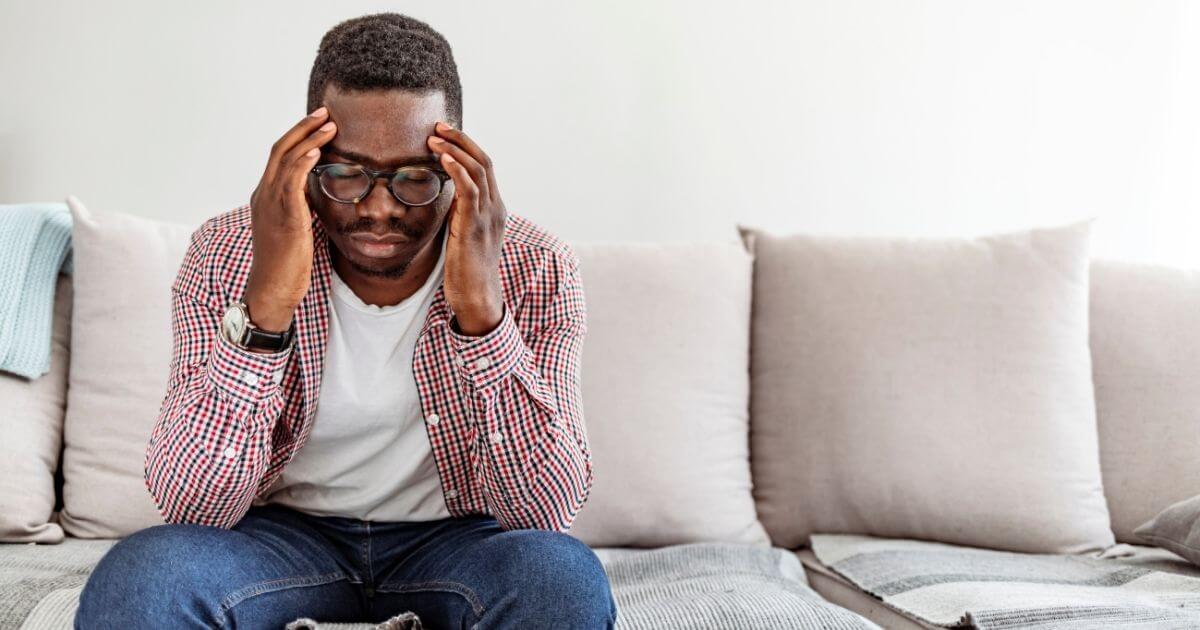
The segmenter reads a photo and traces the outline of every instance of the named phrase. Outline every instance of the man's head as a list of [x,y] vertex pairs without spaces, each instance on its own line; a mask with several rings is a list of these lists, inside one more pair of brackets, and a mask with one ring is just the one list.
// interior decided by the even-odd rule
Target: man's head
[[[325,104],[337,129],[333,139],[323,147],[320,163],[353,163],[377,170],[392,170],[408,164],[441,168],[426,142],[438,120],[462,127],[461,85],[449,45],[441,35],[421,21],[392,12],[357,17],[337,24],[322,39],[309,81],[308,112]],[[307,197],[341,256],[358,272],[370,276],[401,277],[415,256],[432,244],[452,204],[453,183],[448,181],[439,197],[426,206],[406,206],[393,196],[384,179],[379,180],[358,204],[334,202],[322,193],[314,177],[310,177]],[[350,237],[354,232],[406,239],[387,252],[367,253]]]

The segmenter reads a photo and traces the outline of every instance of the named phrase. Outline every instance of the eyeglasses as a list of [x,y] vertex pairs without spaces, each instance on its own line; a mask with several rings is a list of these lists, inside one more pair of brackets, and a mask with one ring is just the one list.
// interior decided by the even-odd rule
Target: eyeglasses
[[440,195],[445,182],[452,177],[443,171],[421,166],[408,166],[392,171],[376,171],[357,164],[343,163],[332,163],[315,166],[311,172],[316,175],[322,192],[332,200],[343,203],[358,203],[370,193],[377,178],[386,176],[389,180],[389,188],[398,201],[408,206],[423,206],[431,203]]

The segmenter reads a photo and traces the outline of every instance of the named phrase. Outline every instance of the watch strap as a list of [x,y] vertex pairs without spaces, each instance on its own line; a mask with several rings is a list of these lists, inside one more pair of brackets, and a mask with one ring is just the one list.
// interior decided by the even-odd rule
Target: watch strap
[[249,308],[243,301],[241,305],[246,315],[247,326],[239,343],[244,347],[279,352],[284,351],[293,344],[296,334],[294,317],[287,330],[280,332],[267,331],[254,325],[249,315]]

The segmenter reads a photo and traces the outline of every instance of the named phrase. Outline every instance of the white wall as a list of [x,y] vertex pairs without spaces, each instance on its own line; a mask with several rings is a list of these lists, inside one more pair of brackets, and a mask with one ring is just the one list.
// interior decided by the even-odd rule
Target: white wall
[[340,19],[376,10],[399,10],[430,22],[452,42],[465,85],[465,126],[496,160],[499,183],[509,207],[573,241],[735,239],[737,221],[777,230],[919,235],[974,234],[1097,217],[1096,255],[1200,267],[1200,6],[1182,1],[940,1],[840,0],[771,3],[458,1],[438,2],[20,2],[5,0],[0,18],[0,203],[57,200],[74,193],[92,208],[193,222],[245,202],[260,176],[270,143],[304,113],[307,75],[321,34]]

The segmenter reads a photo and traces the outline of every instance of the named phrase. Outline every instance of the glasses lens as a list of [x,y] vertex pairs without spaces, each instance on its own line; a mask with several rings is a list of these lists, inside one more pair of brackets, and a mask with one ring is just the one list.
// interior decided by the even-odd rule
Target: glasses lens
[[422,167],[402,168],[392,180],[391,185],[393,191],[400,200],[409,205],[424,205],[433,201],[440,194],[441,180],[433,170]]
[[334,164],[320,173],[320,183],[325,193],[337,201],[346,202],[352,202],[362,196],[368,188],[370,181],[366,173],[356,165],[342,164]]

